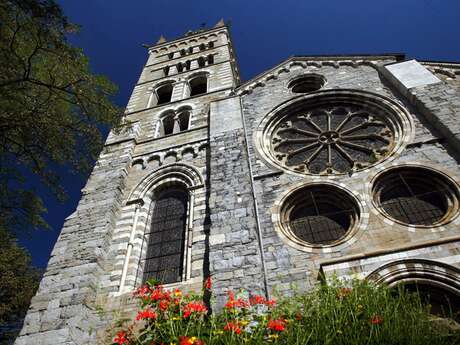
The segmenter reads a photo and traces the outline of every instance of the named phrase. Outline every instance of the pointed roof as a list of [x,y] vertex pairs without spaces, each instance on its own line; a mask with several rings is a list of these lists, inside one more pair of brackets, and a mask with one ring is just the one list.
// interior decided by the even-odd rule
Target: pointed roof
[[216,24],[214,27],[215,28],[221,27],[225,26],[225,23],[223,18],[221,18]]
[[167,41],[165,37],[162,35],[160,35],[160,37],[156,44],[166,43],[165,42]]

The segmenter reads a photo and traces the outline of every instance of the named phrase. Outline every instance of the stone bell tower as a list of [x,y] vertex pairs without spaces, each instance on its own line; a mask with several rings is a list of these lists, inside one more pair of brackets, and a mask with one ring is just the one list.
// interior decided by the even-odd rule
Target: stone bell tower
[[130,124],[119,133],[111,132],[88,180],[77,208],[66,220],[36,295],[33,299],[16,345],[42,344],[94,344],[99,330],[104,330],[111,321],[109,317],[95,311],[123,308],[132,293],[145,279],[154,278],[160,280],[169,287],[201,288],[203,279],[210,274],[210,246],[222,243],[222,236],[210,236],[209,226],[212,216],[209,210],[211,154],[210,139],[210,121],[216,121],[216,126],[225,127],[226,118],[211,120],[210,114],[219,110],[213,104],[228,97],[239,82],[239,75],[228,29],[222,20],[213,28],[187,32],[183,37],[168,42],[162,36],[156,44],[148,48],[149,56],[128,103],[124,120]]

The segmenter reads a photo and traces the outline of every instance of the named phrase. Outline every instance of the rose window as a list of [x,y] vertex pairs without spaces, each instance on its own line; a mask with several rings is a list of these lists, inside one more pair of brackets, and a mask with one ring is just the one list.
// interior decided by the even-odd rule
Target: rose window
[[376,110],[350,105],[339,104],[325,107],[323,106],[299,111],[283,119],[274,131],[272,138],[272,148],[279,163],[300,172],[307,172],[315,174],[332,173],[343,173],[364,168],[386,156],[390,150],[395,137],[390,126]]
[[285,170],[290,170],[297,173],[329,175],[350,173],[368,168],[401,151],[413,137],[413,124],[410,114],[399,104],[386,97],[364,91],[344,89],[340,90],[326,90],[294,98],[284,103],[266,115],[259,125],[255,134],[257,149],[267,161]]

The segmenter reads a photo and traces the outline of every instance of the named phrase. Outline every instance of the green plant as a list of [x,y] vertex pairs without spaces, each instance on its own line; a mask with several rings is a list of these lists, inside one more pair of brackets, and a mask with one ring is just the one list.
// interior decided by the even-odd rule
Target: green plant
[[[383,286],[377,286],[365,281],[354,280],[346,286],[336,280],[329,285],[322,285],[309,292],[276,300],[268,300],[262,296],[230,292],[221,312],[210,314],[200,294],[184,294],[178,289],[169,291],[157,284],[149,283],[136,291],[135,296],[140,302],[141,308],[134,321],[117,332],[111,344],[126,345],[151,345],[162,344],[191,345],[214,344],[263,344],[267,343],[286,344],[386,344],[451,344],[460,341],[460,335],[433,323],[426,307],[421,304],[418,295],[409,293],[401,288],[396,291]],[[210,290],[210,281],[208,280],[203,290]]]

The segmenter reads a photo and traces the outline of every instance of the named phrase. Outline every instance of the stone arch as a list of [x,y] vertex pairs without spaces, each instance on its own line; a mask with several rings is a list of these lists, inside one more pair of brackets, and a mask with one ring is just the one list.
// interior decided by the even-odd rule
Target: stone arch
[[456,267],[440,262],[424,259],[417,259],[404,259],[391,262],[379,267],[369,274],[366,279],[374,282],[378,284],[386,284],[391,287],[407,282],[423,282],[435,286],[443,288],[454,293],[460,297],[460,269]]
[[413,258],[400,260],[388,263],[378,268],[368,275],[367,279],[378,284],[385,284],[390,287],[401,286],[406,290],[412,292],[417,292],[421,299],[422,303],[427,304],[430,309],[430,313],[443,317],[452,317],[458,322],[460,322],[460,315],[456,311],[460,309],[460,269],[444,263],[431,260]]
[[148,196],[149,192],[161,185],[176,182],[183,185],[188,189],[195,189],[203,186],[204,180],[202,176],[198,170],[192,166],[182,163],[177,163],[165,165],[143,178],[132,191],[128,199],[128,203],[141,199]]
[[145,168],[144,160],[142,158],[138,158],[133,161],[131,165],[134,169],[139,170],[141,170]]
[[193,156],[191,157],[196,157],[196,153],[194,147],[190,146],[188,146],[182,150],[181,155],[183,158],[187,158],[187,155],[191,154]]

